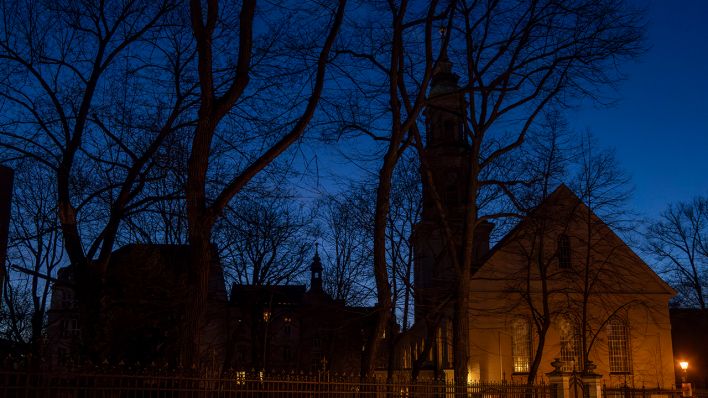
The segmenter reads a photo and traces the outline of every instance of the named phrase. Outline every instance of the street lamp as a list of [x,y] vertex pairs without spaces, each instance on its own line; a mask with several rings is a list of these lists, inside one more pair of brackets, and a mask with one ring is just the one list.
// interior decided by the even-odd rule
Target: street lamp
[[688,362],[684,360],[679,362],[679,365],[682,370],[682,396],[685,397],[691,397],[692,395],[692,391],[691,384],[687,382],[687,371],[689,364]]
[[683,372],[682,373],[682,382],[686,382],[687,369],[689,364],[687,361],[680,361],[679,364]]

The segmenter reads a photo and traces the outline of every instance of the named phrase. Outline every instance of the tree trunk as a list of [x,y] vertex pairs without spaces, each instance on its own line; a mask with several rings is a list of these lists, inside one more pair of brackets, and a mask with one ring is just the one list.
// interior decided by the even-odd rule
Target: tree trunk
[[210,244],[211,228],[206,226],[202,226],[205,230],[190,232],[190,284],[189,288],[191,295],[186,307],[184,335],[184,343],[183,367],[194,367],[199,366],[201,355],[201,340],[205,322],[210,271],[213,255]]
[[467,385],[469,353],[469,307],[470,301],[469,297],[470,285],[469,281],[470,277],[469,272],[462,272],[457,283],[456,296],[454,304],[453,327],[454,361],[455,383],[458,387]]

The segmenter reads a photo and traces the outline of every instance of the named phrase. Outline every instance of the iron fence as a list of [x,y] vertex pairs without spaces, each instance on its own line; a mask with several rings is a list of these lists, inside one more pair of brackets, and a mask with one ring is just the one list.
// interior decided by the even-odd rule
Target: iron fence
[[627,386],[615,387],[609,387],[603,386],[603,398],[682,398],[682,390],[651,388],[632,388]]
[[11,371],[0,373],[0,397],[17,398],[189,398],[212,397],[216,398],[281,397],[424,397],[445,397],[464,396],[476,398],[550,398],[550,388],[546,385],[531,386],[511,383],[474,383],[457,388],[452,384],[434,380],[412,382],[401,379],[390,382],[379,379],[362,380],[352,375],[339,375],[326,373],[266,375],[258,373],[232,372],[228,376],[214,377],[204,376],[189,376],[178,374],[117,374],[95,373],[36,373]]
[[[388,382],[380,377],[364,380],[354,375],[323,372],[313,374],[297,373],[266,374],[259,372],[233,371],[215,375],[208,372],[197,373],[171,369],[124,369],[120,372],[96,368],[93,372],[88,370],[59,372],[15,370],[0,371],[0,398],[190,398],[309,397],[389,397],[394,398],[423,397],[439,397],[450,398],[463,396],[473,398],[552,398],[552,386],[547,384],[530,385],[507,382],[481,382],[458,386],[438,380],[420,380],[414,382],[401,378]],[[603,398],[681,398],[681,391],[651,388],[602,387]],[[694,398],[708,398],[708,391],[694,391]]]

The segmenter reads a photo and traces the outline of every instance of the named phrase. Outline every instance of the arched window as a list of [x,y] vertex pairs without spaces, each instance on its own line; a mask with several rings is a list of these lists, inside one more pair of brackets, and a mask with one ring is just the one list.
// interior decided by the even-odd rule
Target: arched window
[[607,325],[608,346],[610,369],[610,373],[631,373],[631,365],[629,345],[629,328],[626,322],[621,319],[615,317],[610,320]]
[[516,318],[512,324],[512,353],[513,373],[528,373],[530,369],[531,357],[531,328],[528,319],[522,318]]
[[560,333],[560,345],[561,347],[560,358],[563,363],[562,370],[568,372],[580,370],[582,369],[582,349],[581,336],[576,326],[573,321],[567,318],[561,318],[559,323]]
[[571,251],[570,240],[567,234],[562,234],[558,236],[557,247],[559,268],[567,269],[571,267]]

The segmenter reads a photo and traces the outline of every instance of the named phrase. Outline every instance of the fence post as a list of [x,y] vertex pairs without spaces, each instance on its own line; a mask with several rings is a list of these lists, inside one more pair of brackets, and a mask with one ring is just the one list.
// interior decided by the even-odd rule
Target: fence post
[[550,398],[570,398],[570,378],[568,373],[562,371],[562,363],[559,358],[555,358],[551,364],[554,368],[553,372],[546,373],[549,380],[550,394]]
[[594,372],[594,369],[596,369],[596,365],[593,364],[591,360],[586,362],[585,370],[582,375],[582,381],[584,385],[584,398],[602,398],[602,387],[600,383],[602,376]]

